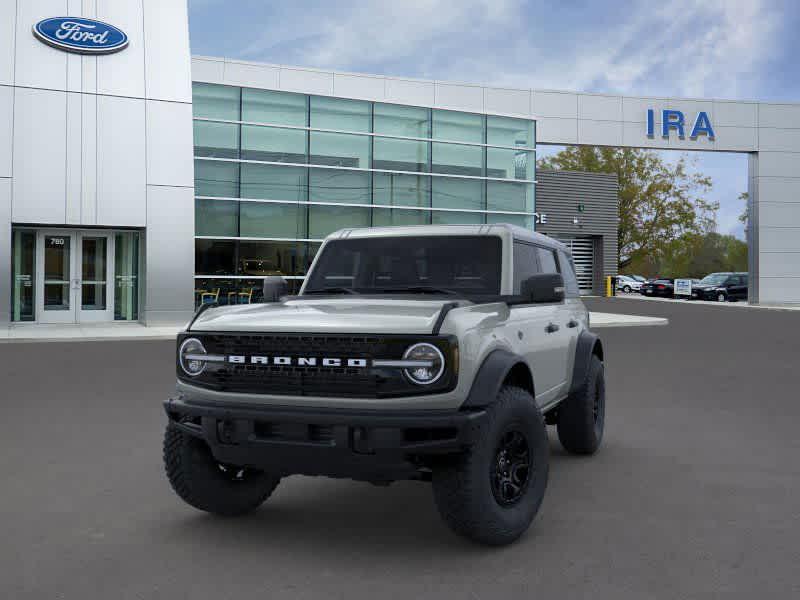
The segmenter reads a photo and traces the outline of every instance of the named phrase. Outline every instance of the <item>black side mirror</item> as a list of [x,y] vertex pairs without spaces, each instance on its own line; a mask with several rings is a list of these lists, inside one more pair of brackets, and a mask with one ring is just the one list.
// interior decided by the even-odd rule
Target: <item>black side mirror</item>
[[534,274],[523,281],[522,280],[520,293],[522,297],[533,303],[554,303],[563,301],[565,296],[564,281],[561,274],[553,273]]
[[282,297],[288,295],[288,283],[282,276],[266,276],[263,281],[263,302],[268,303],[279,302]]

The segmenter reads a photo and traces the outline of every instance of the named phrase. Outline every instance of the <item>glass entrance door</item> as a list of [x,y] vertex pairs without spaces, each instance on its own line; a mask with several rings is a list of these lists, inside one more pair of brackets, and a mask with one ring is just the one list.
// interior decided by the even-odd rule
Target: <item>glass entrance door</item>
[[37,254],[37,307],[38,321],[44,323],[64,323],[110,321],[114,319],[113,305],[112,264],[110,258],[114,239],[110,233],[87,231],[83,232],[57,231],[40,231],[38,235]]

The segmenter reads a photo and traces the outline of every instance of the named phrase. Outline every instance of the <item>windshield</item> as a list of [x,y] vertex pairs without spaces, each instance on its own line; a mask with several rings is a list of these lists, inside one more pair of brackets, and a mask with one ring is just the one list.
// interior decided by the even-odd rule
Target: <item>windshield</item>
[[719,285],[723,283],[727,279],[728,274],[712,273],[703,278],[700,282],[700,284],[707,285]]
[[438,236],[410,237],[406,236],[336,240],[326,243],[317,258],[302,294],[334,293],[339,294],[389,294],[396,293],[437,294],[469,296],[500,295],[502,244],[498,236]]

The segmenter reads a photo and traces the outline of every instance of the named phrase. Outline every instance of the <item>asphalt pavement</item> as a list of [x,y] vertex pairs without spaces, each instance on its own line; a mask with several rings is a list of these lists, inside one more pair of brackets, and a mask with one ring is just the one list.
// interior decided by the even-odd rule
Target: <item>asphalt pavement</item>
[[485,549],[454,536],[439,519],[428,483],[402,482],[383,489],[358,482],[296,477],[282,481],[275,494],[254,516],[223,520],[192,510],[173,494],[163,474],[161,448],[164,420],[160,402],[173,389],[173,343],[165,341],[0,344],[0,599],[99,599],[348,598],[564,598],[568,599],[787,598],[800,597],[800,385],[800,313],[610,299],[586,301],[592,310],[669,317],[669,326],[601,329],[606,351],[608,399],[605,442],[597,456],[576,458],[563,453],[551,428],[551,477],[544,504],[530,531],[516,545]]

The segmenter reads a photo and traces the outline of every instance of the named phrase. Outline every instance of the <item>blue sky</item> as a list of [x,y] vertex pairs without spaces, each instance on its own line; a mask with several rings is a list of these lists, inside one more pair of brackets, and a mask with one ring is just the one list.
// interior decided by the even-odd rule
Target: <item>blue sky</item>
[[[406,0],[402,2],[336,1],[189,0],[192,53],[275,63],[424,78],[476,82],[491,85],[631,94],[769,100],[800,100],[800,68],[796,62],[800,44],[800,3],[795,0],[684,0],[661,2],[629,0],[617,2],[552,0],[539,2],[515,0]],[[746,189],[746,155],[697,152],[697,169],[713,177],[714,189],[709,199],[720,201],[719,232],[743,235],[737,217],[742,207],[736,196]]]

